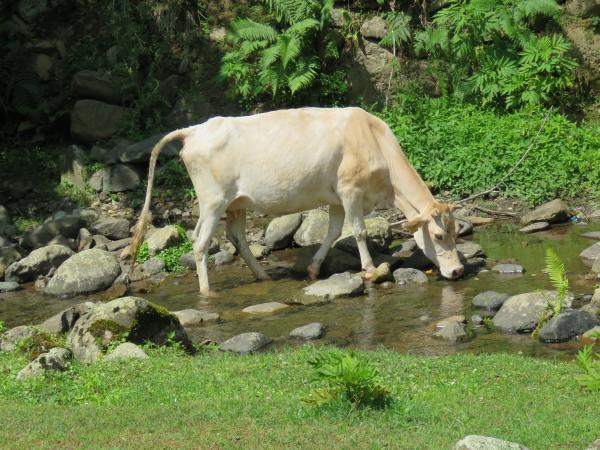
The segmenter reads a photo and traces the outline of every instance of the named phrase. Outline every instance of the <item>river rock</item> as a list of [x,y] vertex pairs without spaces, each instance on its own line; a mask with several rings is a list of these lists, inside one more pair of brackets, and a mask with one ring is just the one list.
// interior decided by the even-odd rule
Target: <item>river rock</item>
[[379,16],[375,16],[366,20],[361,26],[360,31],[363,37],[368,38],[373,38],[379,40],[385,36],[387,32],[387,23],[385,19]]
[[8,281],[10,282],[0,282],[0,293],[3,293],[12,292],[20,289],[20,285],[16,282],[12,282]]
[[117,133],[122,126],[126,118],[127,113],[124,108],[95,100],[84,99],[76,102],[71,113],[71,135],[76,138],[86,142],[91,142],[108,139]]
[[73,210],[71,214],[73,216],[78,217],[84,222],[84,226],[87,227],[91,226],[91,224],[97,221],[100,217],[99,211],[94,208],[88,207],[83,208],[78,208]]
[[71,257],[58,268],[46,287],[45,292],[51,295],[76,295],[94,292],[106,289],[111,286],[114,281],[121,272],[121,269],[117,258],[109,252],[93,248],[76,254]]
[[302,222],[302,215],[299,213],[295,213],[276,218],[271,221],[266,229],[265,238],[266,247],[272,250],[277,250],[289,247],[292,243],[294,234],[298,229]]
[[173,225],[169,225],[162,228],[156,230],[146,241],[148,245],[148,250],[150,255],[152,256],[171,246],[178,244],[180,239],[179,233],[177,228]]
[[67,367],[72,357],[72,352],[65,348],[56,347],[51,349],[46,353],[39,355],[36,359],[31,362],[17,374],[17,380],[21,381],[36,377],[42,376],[49,371],[64,371]]
[[76,98],[92,99],[106,102],[112,104],[119,104],[121,99],[120,91],[118,87],[118,83],[110,76],[101,74],[97,72],[89,70],[83,70],[76,73],[73,77],[71,84],[71,93]]
[[[360,259],[355,256],[336,248],[331,248],[321,266],[320,270],[320,274],[324,276],[342,272],[360,270],[361,268],[361,264]],[[306,274],[308,265],[311,264],[312,258],[319,248],[319,245],[315,245],[306,247],[300,252],[293,268],[293,271],[300,274]]]
[[123,249],[129,245],[130,245],[133,239],[131,237],[127,238],[121,239],[114,241],[107,241],[106,244],[106,249],[110,252],[115,252]]
[[75,240],[66,238],[64,236],[58,235],[48,242],[48,245],[61,245],[71,249],[72,250],[76,250],[76,247]]
[[78,235],[76,242],[76,248],[78,252],[89,249],[93,243],[93,239],[92,235],[89,230],[85,228],[81,228]]
[[438,331],[434,333],[434,336],[440,338],[453,342],[457,342],[463,340],[468,336],[463,325],[457,321],[453,321]]
[[473,306],[477,308],[483,308],[489,311],[494,311],[500,308],[504,303],[510,296],[509,294],[492,291],[486,291],[476,295],[472,301]]
[[521,222],[525,225],[535,222],[547,222],[551,224],[564,222],[568,221],[571,215],[567,204],[560,199],[556,199],[542,205],[530,212],[526,214],[521,218]]
[[[515,332],[519,333],[530,332],[534,330],[538,323],[542,312],[548,307],[549,303],[556,301],[556,292],[552,291],[539,291],[515,295],[507,299],[493,319],[494,325],[501,330],[509,332]],[[570,306],[570,301],[568,298],[564,306]]]
[[84,302],[70,307],[51,317],[38,326],[41,331],[52,334],[66,333],[70,331],[78,320],[84,315],[90,312],[94,307],[94,303],[90,302]]
[[592,315],[587,312],[578,310],[567,310],[549,320],[541,329],[539,333],[539,337],[542,342],[550,343],[567,341],[574,337],[581,335],[585,332],[596,326],[598,322]]
[[130,234],[130,223],[127,219],[121,218],[102,218],[91,225],[89,230],[93,233],[102,235],[110,239],[117,240],[127,238]]
[[69,215],[62,217],[48,220],[33,231],[25,233],[20,243],[24,248],[38,248],[48,244],[52,239],[60,235],[66,238],[76,238],[81,227],[85,225],[81,218],[76,216]]
[[103,172],[102,179],[102,192],[121,192],[134,190],[140,183],[140,176],[133,166],[126,164],[114,164],[106,167]]
[[485,256],[482,247],[478,244],[474,242],[470,241],[466,241],[461,243],[456,244],[456,248],[458,252],[459,252],[463,255],[465,259],[468,259],[476,257]]
[[13,236],[16,230],[14,226],[6,208],[2,205],[0,205],[0,236],[9,237]]
[[502,264],[497,264],[493,266],[491,270],[498,273],[503,274],[520,274],[524,273],[525,270],[522,266],[517,264],[513,264],[501,263]]
[[196,310],[194,309],[184,309],[186,310],[177,311],[172,314],[177,316],[182,326],[187,327],[200,325],[206,322],[216,322],[220,321],[220,315],[216,313]]
[[258,332],[249,332],[247,333],[243,333],[235,336],[222,343],[219,347],[220,351],[237,353],[240,354],[248,354],[259,350],[272,342],[272,339]]
[[180,342],[189,349],[190,343],[186,333],[176,316],[165,309],[138,297],[124,297],[105,303],[97,303],[91,312],[79,319],[67,337],[67,344],[73,351],[74,357],[78,360],[85,363],[93,363],[101,356],[103,352],[113,340],[123,337],[129,342],[140,344],[148,341],[160,345],[165,345],[171,340]]
[[321,297],[330,300],[340,297],[348,297],[360,295],[365,291],[365,285],[361,275],[346,273],[334,274],[327,279],[318,281],[310,285],[303,289],[303,295]]
[[[221,250],[212,256],[212,263],[216,266],[224,265],[233,262],[235,258],[233,253],[230,252],[226,250]],[[195,266],[195,261],[194,263],[194,268]]]
[[328,227],[329,217],[327,212],[320,210],[311,210],[303,220],[300,226],[294,234],[294,241],[299,245],[304,247],[322,243],[327,233]]
[[103,184],[105,172],[106,172],[105,169],[100,169],[93,174],[88,181],[89,186],[94,190],[94,191],[99,192],[103,190]]
[[269,252],[269,250],[266,246],[256,243],[254,243],[249,245],[249,249],[251,253],[255,258],[260,259],[264,258]]
[[491,437],[476,435],[469,435],[457,442],[452,450],[528,450],[528,448],[520,444],[507,441]]
[[599,438],[590,445],[586,450],[600,450],[600,438]]
[[590,238],[588,239],[600,240],[600,231],[596,231],[592,232],[588,232],[581,235],[583,237]]
[[419,270],[412,268],[400,268],[393,271],[393,276],[397,284],[403,285],[409,283],[423,284],[429,281],[427,277],[424,273]]
[[464,315],[454,315],[441,320],[436,323],[436,329],[440,330],[447,326],[452,324],[453,323],[458,323],[462,325],[460,326],[464,325],[465,321],[466,320]]
[[594,293],[590,302],[591,306],[595,306],[600,308],[600,288],[596,288]]
[[521,232],[525,234],[527,234],[542,231],[548,229],[551,225],[547,222],[534,222],[528,225],[527,225],[519,230]]
[[50,270],[55,269],[62,265],[62,264],[75,253],[70,249],[61,245],[49,245],[33,251],[25,258],[13,263],[6,269],[5,276],[6,281],[13,281],[19,283],[23,283],[35,280],[38,276],[48,274]]
[[11,246],[5,247],[0,247],[0,280],[4,279],[6,270],[11,264],[20,260],[21,259],[21,255],[15,248]]
[[129,281],[134,282],[140,281],[149,278],[158,274],[162,272],[166,265],[164,260],[156,258],[150,258],[143,263],[135,266],[133,270],[128,274],[129,278]]
[[27,338],[38,334],[38,330],[31,326],[24,325],[20,326],[17,326],[2,334],[0,334],[0,351],[10,352],[15,350],[19,342]]
[[455,226],[456,232],[459,237],[469,235],[473,233],[474,224],[467,218],[461,217],[455,217]]
[[587,248],[581,252],[579,256],[584,259],[594,261],[600,256],[600,242],[598,242]]
[[121,344],[113,351],[104,358],[105,361],[119,361],[133,359],[147,359],[148,355],[137,345],[130,342],[126,342]]
[[319,339],[324,334],[325,328],[323,324],[318,322],[314,322],[300,327],[299,327],[291,331],[289,335],[292,339],[293,338],[308,340],[312,340]]
[[277,302],[270,302],[249,306],[243,309],[243,312],[250,314],[270,314],[278,312],[283,310],[289,308],[289,305]]

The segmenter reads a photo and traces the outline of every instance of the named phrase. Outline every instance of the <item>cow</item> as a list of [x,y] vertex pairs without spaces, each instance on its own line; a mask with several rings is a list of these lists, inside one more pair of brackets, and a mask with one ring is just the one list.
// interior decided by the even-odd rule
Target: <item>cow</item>
[[310,108],[275,111],[240,117],[215,117],[201,124],[173,131],[162,138],[154,147],[151,153],[145,202],[134,232],[132,243],[125,255],[131,257],[133,265],[143,240],[148,220],[156,161],[163,147],[171,141],[182,141],[181,157],[193,184],[199,202],[199,219],[193,233],[193,249],[201,295],[210,295],[207,266],[209,244],[222,215],[226,214],[226,234],[257,279],[266,280],[269,276],[249,250],[245,234],[245,212],[249,208],[271,215],[281,215],[308,210],[324,205],[329,205],[329,224],[327,234],[307,269],[309,276],[315,279],[330,248],[339,237],[346,217],[357,243],[362,267],[368,279],[375,269],[366,241],[367,236],[364,215],[377,207],[398,207],[408,219],[405,225],[427,257],[438,267],[443,277],[456,280],[464,273],[456,248],[456,231],[452,212],[455,206],[437,201],[403,153],[392,131],[384,121],[360,108]]

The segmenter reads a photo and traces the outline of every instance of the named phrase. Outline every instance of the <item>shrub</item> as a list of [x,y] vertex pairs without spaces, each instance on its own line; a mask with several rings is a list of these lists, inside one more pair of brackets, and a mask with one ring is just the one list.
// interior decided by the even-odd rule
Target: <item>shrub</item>
[[584,374],[580,375],[576,378],[581,385],[591,390],[600,390],[600,359],[597,354],[594,354],[592,345],[587,345],[577,353],[577,365],[583,370]]
[[396,107],[383,111],[380,115],[391,127],[412,164],[434,190],[446,190],[456,196],[464,196],[487,189],[495,184],[519,160],[538,131],[546,114],[548,118],[529,155],[499,189],[503,195],[522,198],[534,204],[557,197],[600,196],[600,159],[597,152],[600,147],[600,126],[596,124],[575,125],[560,113],[535,109],[523,110],[501,115],[496,112],[450,99],[431,99],[414,96],[404,96]]
[[[165,262],[165,266],[164,270],[167,272],[182,272],[188,269],[179,264],[179,258],[184,254],[193,250],[192,242],[187,237],[185,231],[181,225],[174,225],[178,230],[180,239],[178,245],[166,248],[154,256]],[[145,240],[140,248],[135,263],[140,264],[150,259],[147,242]]]

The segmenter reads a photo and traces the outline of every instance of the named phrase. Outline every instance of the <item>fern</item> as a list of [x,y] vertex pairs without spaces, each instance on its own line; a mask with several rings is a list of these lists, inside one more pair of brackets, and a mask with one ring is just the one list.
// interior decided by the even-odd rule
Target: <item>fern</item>
[[577,364],[585,373],[576,377],[577,381],[583,386],[591,390],[600,390],[600,360],[597,354],[594,355],[593,350],[593,346],[587,345],[577,353]]
[[553,312],[555,316],[560,314],[563,305],[567,295],[569,284],[564,264],[552,248],[548,247],[546,250],[546,267],[551,284],[556,290],[557,295],[555,303],[553,305]]
[[392,48],[397,48],[403,43],[409,41],[412,33],[410,25],[410,16],[400,12],[395,11],[388,14],[386,18],[387,20],[387,28],[388,30],[386,34],[380,41],[380,45]]

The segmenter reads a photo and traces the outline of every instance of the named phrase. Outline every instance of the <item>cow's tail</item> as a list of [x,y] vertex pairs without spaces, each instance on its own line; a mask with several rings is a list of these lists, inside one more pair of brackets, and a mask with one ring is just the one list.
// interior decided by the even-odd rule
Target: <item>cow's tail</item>
[[158,157],[164,146],[173,141],[180,140],[184,140],[191,133],[189,128],[176,130],[164,136],[153,148],[150,158],[146,193],[143,208],[135,227],[132,242],[121,254],[121,258],[130,257],[132,270],[135,265],[137,255],[143,241],[148,221],[151,201],[155,168]]

